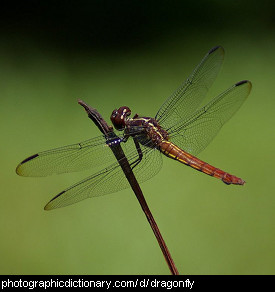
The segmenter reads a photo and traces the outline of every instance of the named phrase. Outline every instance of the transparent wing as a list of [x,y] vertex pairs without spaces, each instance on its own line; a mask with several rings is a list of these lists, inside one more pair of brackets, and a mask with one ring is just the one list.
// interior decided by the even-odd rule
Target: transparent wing
[[169,132],[171,126],[175,125],[180,122],[185,118],[189,117],[198,107],[202,102],[212,84],[216,78],[223,62],[224,56],[224,50],[220,45],[211,49],[205,56],[186,81],[168,98],[159,110],[155,118],[160,124],[163,128]]
[[202,151],[211,141],[215,136],[224,124],[225,122],[229,120],[240,107],[250,93],[252,85],[249,81],[241,81],[230,88],[212,100],[205,106],[199,110],[191,117],[184,120],[181,124],[170,129],[170,135],[171,141],[184,150],[191,154],[195,155]]
[[[120,191],[120,190],[131,187],[118,162],[87,178],[68,188],[56,196],[45,206],[45,210],[49,210],[62,207],[67,206],[88,198],[104,195]],[[141,146],[143,154],[143,158],[139,164],[132,169],[139,183],[143,182],[151,178],[158,173],[162,165],[162,160],[161,153],[157,150]],[[130,165],[134,165],[138,154],[133,152],[128,158]]]
[[103,135],[98,137],[90,139],[86,141],[46,151],[40,152],[27,158],[18,165],[16,169],[17,174],[23,176],[47,176],[53,174],[58,174],[62,173],[80,171],[96,165],[111,164],[114,160],[114,155],[107,145],[105,137]]
[[[22,161],[16,168],[16,173],[21,176],[41,177],[56,174],[80,171],[94,167],[103,166],[107,166],[116,161],[114,156],[108,145],[112,143],[121,143],[123,139],[123,136],[109,137],[107,141],[104,135],[102,135],[97,137],[78,143],[53,149],[41,152],[31,156]],[[135,151],[135,144],[126,142],[127,143],[122,143],[124,151],[126,156]],[[135,133],[133,130],[133,134],[138,135],[140,130]]]

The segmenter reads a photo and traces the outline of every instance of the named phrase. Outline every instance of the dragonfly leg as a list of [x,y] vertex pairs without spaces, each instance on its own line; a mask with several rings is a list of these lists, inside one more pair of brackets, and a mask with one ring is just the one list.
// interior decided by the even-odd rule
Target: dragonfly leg
[[136,137],[133,137],[134,142],[137,150],[138,154],[139,157],[131,164],[132,169],[134,169],[134,167],[136,167],[141,161],[143,157],[143,154],[141,149],[140,146],[139,142],[138,142]]

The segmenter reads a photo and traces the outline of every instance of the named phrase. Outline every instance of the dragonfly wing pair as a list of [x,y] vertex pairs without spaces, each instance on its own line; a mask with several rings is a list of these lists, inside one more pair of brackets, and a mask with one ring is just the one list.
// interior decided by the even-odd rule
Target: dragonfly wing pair
[[186,81],[167,99],[158,112],[155,118],[159,123],[168,133],[172,142],[190,154],[196,155],[206,148],[221,128],[234,114],[240,107],[248,96],[252,86],[250,82],[246,80],[237,83],[212,100],[207,104],[198,110],[198,108],[203,102],[209,89],[218,75],[224,59],[224,50],[220,45],[210,50],[205,56]]
[[[45,211],[70,205],[90,197],[94,197],[117,192],[130,186],[126,178],[108,145],[108,143],[117,143],[109,139],[107,143],[104,136],[100,136],[83,142],[42,152],[31,156],[20,163],[16,170],[17,174],[24,176],[45,176],[76,171],[80,171],[86,169],[99,166],[105,166],[107,167],[68,188],[57,195],[45,206]],[[139,182],[143,182],[149,179],[158,173],[162,165],[162,158],[159,151],[140,145],[143,155],[141,162],[136,165],[133,169],[135,175]],[[130,164],[135,165],[138,158],[138,153],[132,138],[129,138],[127,143],[121,143],[122,148]]]

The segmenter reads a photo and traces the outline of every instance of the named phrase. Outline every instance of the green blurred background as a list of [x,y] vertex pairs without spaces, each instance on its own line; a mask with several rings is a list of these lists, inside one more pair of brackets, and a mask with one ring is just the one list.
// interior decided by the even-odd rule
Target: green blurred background
[[222,45],[226,52],[223,69],[209,94],[209,99],[244,78],[251,80],[253,85],[251,94],[240,110],[199,157],[212,164],[246,180],[245,187],[229,186],[164,157],[164,166],[160,173],[141,187],[178,268],[181,274],[275,274],[275,234],[274,153],[275,31],[274,2],[268,1],[214,1],[34,1],[10,2],[0,11],[0,84],[1,174],[0,178],[1,198],[0,210],[1,222],[1,253],[0,274],[169,274],[169,270],[147,221],[134,195],[130,189],[112,195],[86,200],[71,206],[49,212],[43,210],[44,205],[55,195],[67,187],[91,174],[94,170],[43,178],[21,178],[14,172],[18,163],[30,155],[45,150],[82,141],[98,135],[98,131],[76,100],[81,98],[96,109],[108,120],[113,109],[123,105],[129,106],[136,113],[153,116],[164,101],[185,79],[209,49],[216,45]]

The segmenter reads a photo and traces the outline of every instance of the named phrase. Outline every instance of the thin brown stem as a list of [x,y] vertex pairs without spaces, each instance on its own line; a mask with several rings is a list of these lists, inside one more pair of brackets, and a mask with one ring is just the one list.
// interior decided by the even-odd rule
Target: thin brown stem
[[[170,270],[171,274],[175,275],[179,274],[169,251],[161,234],[157,224],[151,212],[143,194],[130,165],[124,153],[120,143],[113,143],[110,147],[115,156],[119,163],[128,181],[138,200],[145,215],[153,231],[167,263]],[[80,99],[78,102],[83,107],[88,114],[88,118],[92,119],[101,132],[105,135],[106,139],[109,137],[115,137],[116,135],[113,130],[113,128],[109,126],[99,113],[98,113],[96,109],[92,108]]]

